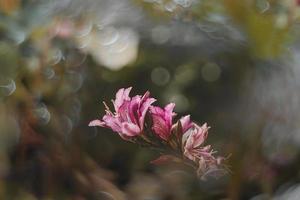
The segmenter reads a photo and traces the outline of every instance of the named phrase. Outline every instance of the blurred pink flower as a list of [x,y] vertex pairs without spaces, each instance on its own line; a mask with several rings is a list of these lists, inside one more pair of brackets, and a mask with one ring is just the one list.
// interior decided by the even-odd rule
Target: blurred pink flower
[[199,159],[203,156],[209,156],[211,155],[210,150],[210,145],[203,147],[202,145],[206,139],[208,135],[208,129],[211,127],[208,127],[206,123],[203,125],[201,127],[194,123],[192,128],[185,132],[183,136],[184,154],[185,156],[191,160],[196,161],[194,160]]
[[119,133],[119,134],[123,139],[127,139],[131,137],[139,135],[143,132],[146,114],[150,107],[152,103],[156,101],[154,98],[149,97],[150,93],[147,91],[143,96],[137,95],[131,98],[129,94],[132,88],[131,87],[126,89],[122,88],[116,94],[116,98],[113,102],[115,113],[112,113],[106,105],[106,113],[101,120],[94,120],[89,123],[89,126],[99,126],[103,127],[110,128],[114,131]]
[[194,123],[193,122],[193,127],[187,130],[184,134],[182,140],[184,152],[184,155],[189,159],[195,162],[199,163],[197,172],[199,173],[197,174],[206,174],[214,172],[215,173],[217,172],[219,168],[217,166],[221,164],[224,159],[223,157],[217,157],[217,158],[212,154],[216,153],[212,150],[210,145],[204,146],[203,145],[208,135],[208,131],[210,127],[208,127],[206,123],[201,126],[201,127]]
[[171,103],[167,105],[163,109],[157,106],[152,106],[150,107],[150,111],[152,118],[153,122],[152,129],[156,135],[157,135],[164,140],[166,140],[167,141],[171,133],[172,123],[172,119],[175,114],[173,111],[175,104],[173,103]]

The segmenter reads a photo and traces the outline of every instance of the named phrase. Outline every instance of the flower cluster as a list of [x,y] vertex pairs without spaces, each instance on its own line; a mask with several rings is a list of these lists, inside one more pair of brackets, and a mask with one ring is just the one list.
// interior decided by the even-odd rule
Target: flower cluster
[[120,137],[125,140],[144,145],[150,146],[160,150],[162,155],[151,163],[158,164],[168,162],[183,162],[193,167],[197,170],[197,174],[201,177],[205,177],[207,175],[218,174],[226,172],[223,167],[223,157],[215,157],[214,155],[216,152],[212,150],[210,145],[204,145],[208,135],[209,126],[206,123],[200,126],[193,122],[191,120],[189,115],[182,117],[175,124],[172,119],[177,115],[174,111],[175,105],[174,103],[170,103],[163,108],[151,105],[157,100],[150,97],[150,93],[146,92],[143,96],[137,95],[131,98],[129,94],[132,88],[131,87],[126,89],[122,88],[116,94],[116,99],[112,101],[115,112],[111,111],[108,106],[104,103],[106,109],[106,113],[101,120],[97,119],[90,122],[88,126],[97,126],[109,128],[120,135]]

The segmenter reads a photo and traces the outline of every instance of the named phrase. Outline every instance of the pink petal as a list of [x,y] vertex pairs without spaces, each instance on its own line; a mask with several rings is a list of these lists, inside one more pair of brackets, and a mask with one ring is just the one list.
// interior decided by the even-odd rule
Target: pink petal
[[190,115],[187,115],[185,116],[180,119],[180,121],[182,128],[183,133],[184,133],[193,126],[193,124],[190,119]]
[[157,106],[152,106],[150,107],[150,111],[152,116],[153,122],[152,128],[157,135],[163,139],[166,140],[168,139],[171,133],[172,121],[173,113],[173,109],[175,105],[176,104],[171,103],[167,105],[166,105],[164,109],[161,108]]
[[139,124],[142,130],[144,128],[145,118],[146,115],[148,110],[152,103],[153,103],[157,100],[153,98],[147,98],[146,100],[144,99],[145,95],[144,95],[142,99],[142,100],[139,110],[140,113],[139,118]]
[[197,130],[192,136],[194,140],[194,147],[197,147],[201,145],[206,140],[208,135],[208,131],[209,127],[208,128],[206,123],[200,127],[198,126],[196,126],[196,130]]
[[171,104],[166,105],[164,109],[165,110],[164,117],[167,124],[171,129],[172,123],[172,119],[175,114],[174,112],[173,114],[173,110],[175,106],[175,104],[173,103],[169,103]]
[[129,123],[126,122],[122,123],[122,134],[126,135],[127,136],[136,136],[140,134],[141,132],[140,128],[136,125],[132,123]]
[[167,113],[172,113],[174,108],[175,108],[175,103],[170,103],[166,105],[165,108],[164,108]]
[[163,117],[159,115],[152,114],[153,125],[152,128],[157,135],[161,138],[165,140],[167,140],[168,139],[171,132],[171,131],[165,121]]
[[129,94],[132,88],[133,87],[130,87],[126,89],[123,88],[119,89],[117,93],[116,92],[116,97],[115,101],[113,101],[115,109],[115,110],[117,113],[120,107],[123,103],[125,101],[129,101],[130,99]]
[[193,129],[190,129],[188,130],[183,134],[182,139],[182,144],[186,144],[187,140],[190,136],[193,131]]
[[195,156],[193,152],[192,153],[191,149],[189,149],[185,148],[184,153],[185,156],[191,160],[193,160],[194,161],[196,157]]
[[144,100],[148,98],[149,98],[150,94],[150,92],[148,91],[146,91],[142,98],[142,100]]
[[90,124],[87,126],[97,126],[104,127],[105,125],[105,123],[100,120],[94,120],[88,123]]
[[190,134],[188,135],[186,140],[185,149],[189,149],[188,150],[195,148],[195,136],[196,130],[194,129],[192,130],[188,130],[190,131],[186,132]]
[[158,115],[162,117],[164,116],[164,110],[161,108],[157,106],[151,106],[150,109],[151,113],[157,115]]
[[115,117],[110,115],[104,115],[103,117],[103,121],[104,121],[106,126],[111,128],[112,130],[116,132],[120,132],[121,130],[121,123],[118,118]]
[[131,122],[129,115],[129,111],[130,101],[124,101],[122,105],[121,105],[116,113],[116,116],[117,114],[120,118],[120,121],[123,122]]
[[141,98],[138,94],[137,96],[133,97],[130,102],[129,104],[128,111],[128,115],[129,121],[137,125],[138,125],[138,120],[139,116],[138,116],[140,101],[141,103]]

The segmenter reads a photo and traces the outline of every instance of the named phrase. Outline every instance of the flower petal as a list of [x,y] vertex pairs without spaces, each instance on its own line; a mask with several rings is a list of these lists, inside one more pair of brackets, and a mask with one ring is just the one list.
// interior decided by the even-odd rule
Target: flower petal
[[140,128],[136,125],[132,123],[125,122],[123,123],[122,124],[122,132],[121,130],[122,134],[123,134],[127,136],[136,136],[140,134],[141,132]]
[[169,136],[171,133],[171,132],[166,123],[163,117],[159,115],[152,114],[153,125],[152,126],[153,131],[161,138],[165,140],[168,140]]
[[140,125],[138,124],[139,118],[139,105],[141,101],[141,97],[138,95],[134,97],[133,97],[130,102],[129,104],[128,111],[127,110],[129,121],[137,125]]
[[105,121],[105,126],[106,126],[110,128],[114,131],[117,132],[121,132],[121,123],[119,119],[113,116],[109,115],[104,115],[103,118],[104,123]]
[[131,92],[132,87],[130,87],[126,89],[123,88],[119,89],[117,93],[116,94],[116,98],[113,102],[114,106],[116,112],[118,112],[118,111],[120,107],[124,102],[124,101],[128,101],[132,98],[129,97],[130,90]]
[[194,147],[197,147],[204,143],[204,142],[207,138],[208,134],[208,129],[211,127],[208,127],[206,123],[200,127],[198,126],[196,126],[197,132],[194,133],[192,137],[193,137],[194,141]]
[[176,113],[173,112],[174,108],[175,108],[175,104],[174,103],[170,103],[166,105],[164,109],[165,111],[165,118],[167,122],[171,125],[172,125],[172,119],[174,115],[175,117]]
[[161,108],[157,106],[151,106],[150,109],[151,113],[157,115],[162,116],[160,117],[164,117],[164,110]]
[[156,134],[160,137],[165,140],[169,140],[168,139],[171,133],[172,123],[172,119],[174,114],[173,111],[175,104],[173,103],[169,103],[171,104],[166,105],[164,109],[161,108],[157,106],[152,106],[151,105],[150,110],[152,117],[153,123],[152,128]]
[[98,120],[94,120],[88,123],[90,124],[87,126],[97,126],[104,127],[105,126],[105,122],[102,121],[97,119]]
[[141,128],[142,129],[144,128],[145,118],[146,115],[152,103],[153,103],[157,100],[153,98],[148,98],[149,94],[147,96],[146,93],[147,95],[147,91],[142,98],[141,102],[139,106],[139,125]]
[[189,129],[193,127],[193,124],[190,119],[190,115],[187,115],[185,116],[180,119],[180,123],[181,123],[183,133],[184,133]]

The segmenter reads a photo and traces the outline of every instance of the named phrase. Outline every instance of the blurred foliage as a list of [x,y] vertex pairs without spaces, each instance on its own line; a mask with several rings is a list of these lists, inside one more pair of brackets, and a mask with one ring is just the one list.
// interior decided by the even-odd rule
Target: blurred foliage
[[20,5],[20,0],[1,0],[0,3],[0,5],[1,11],[5,13],[6,14],[10,14],[18,9]]
[[[299,2],[292,0],[173,0],[113,1],[45,0],[0,0],[0,194],[0,199],[187,199],[265,199],[272,197],[279,199],[290,199],[292,194],[299,195],[298,187],[300,173],[299,140],[300,99],[299,92]],[[197,179],[191,171],[181,166],[153,166],[148,162],[157,156],[157,152],[121,141],[118,136],[107,130],[88,128],[88,122],[104,113],[102,100],[110,101],[118,88],[133,86],[133,93],[142,93],[149,90],[161,106],[175,101],[178,114],[191,114],[192,119],[200,123],[207,122],[212,128],[208,139],[221,154],[231,156],[228,162],[233,173],[220,179],[211,179],[204,182]]]

